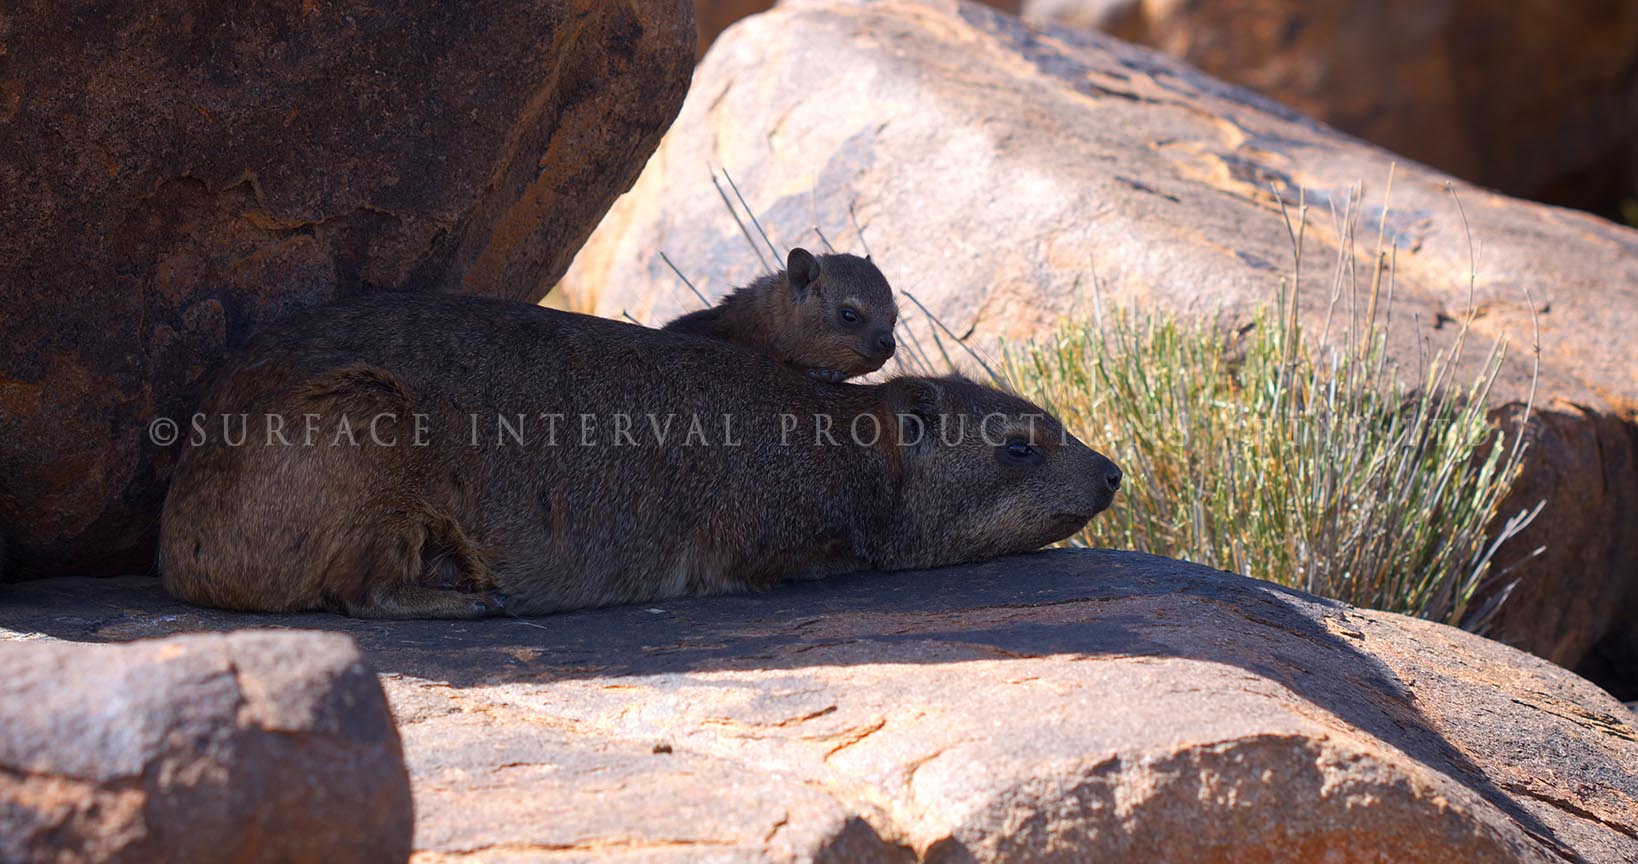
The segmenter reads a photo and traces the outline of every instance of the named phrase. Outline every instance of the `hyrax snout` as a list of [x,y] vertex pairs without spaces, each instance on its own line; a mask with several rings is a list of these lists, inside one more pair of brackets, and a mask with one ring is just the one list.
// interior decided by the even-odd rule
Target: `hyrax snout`
[[160,567],[166,589],[191,602],[252,611],[328,610],[375,617],[475,617],[503,611],[530,614],[655,598],[760,588],[780,580],[857,570],[935,567],[1033,549],[1066,537],[1110,505],[1120,471],[1025,400],[960,378],[898,378],[872,386],[826,383],[729,344],[522,304],[468,297],[386,296],[354,300],[297,314],[259,334],[230,359],[190,424],[160,523]]
[[1110,506],[1123,476],[1113,462],[1067,433],[1057,420],[1023,399],[961,378],[920,379],[906,378],[887,383],[888,390],[909,389],[889,398],[901,413],[911,416],[905,441],[914,443],[915,418],[925,419],[927,437],[907,447],[917,470],[906,473],[900,494],[917,503],[903,514],[905,535],[918,538],[919,554],[905,554],[888,569],[935,567],[1033,550],[1068,537]]
[[726,296],[717,306],[684,315],[667,324],[664,329],[731,342],[783,362],[821,380],[837,382],[878,370],[894,355],[897,308],[890,285],[871,259],[848,254],[813,255],[800,247],[789,252],[785,269],[762,277]]

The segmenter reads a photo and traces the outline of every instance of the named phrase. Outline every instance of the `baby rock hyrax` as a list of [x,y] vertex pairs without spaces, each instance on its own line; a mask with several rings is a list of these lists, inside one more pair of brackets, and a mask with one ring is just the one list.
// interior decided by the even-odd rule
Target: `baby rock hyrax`
[[1069,536],[1112,503],[1121,471],[1026,400],[963,379],[902,377],[871,386],[817,381],[763,356],[720,342],[519,303],[477,297],[388,295],[355,299],[294,314],[257,334],[227,362],[188,428],[162,513],[159,559],[164,586],[194,603],[251,611],[329,610],[370,617],[477,617],[501,611],[530,614],[683,595],[742,590],[852,570],[929,568],[1027,551]]
[[890,285],[871,259],[843,253],[815,256],[800,247],[790,251],[784,270],[762,277],[724,297],[717,306],[684,315],[668,323],[663,329],[732,342],[792,366],[818,379],[835,383],[880,369],[894,353],[897,310]]

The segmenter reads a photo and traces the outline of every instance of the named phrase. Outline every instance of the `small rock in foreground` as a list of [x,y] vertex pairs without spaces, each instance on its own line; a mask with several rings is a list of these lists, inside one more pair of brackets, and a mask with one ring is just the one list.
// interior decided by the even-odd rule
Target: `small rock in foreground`
[[190,635],[123,645],[85,644],[30,639],[0,643],[6,688],[0,699],[0,861],[149,862],[258,861],[405,861],[410,851],[413,808],[400,742],[381,689],[350,638],[334,634],[246,632],[227,635]]

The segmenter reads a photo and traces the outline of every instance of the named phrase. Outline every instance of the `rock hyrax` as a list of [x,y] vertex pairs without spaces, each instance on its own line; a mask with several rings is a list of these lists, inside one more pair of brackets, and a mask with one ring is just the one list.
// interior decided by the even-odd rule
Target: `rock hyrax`
[[663,329],[733,342],[797,368],[821,380],[837,382],[878,370],[894,354],[897,309],[889,283],[870,259],[847,254],[815,256],[800,247],[790,251],[785,271],[766,275],[726,296],[717,306],[680,316]]
[[228,361],[189,427],[162,514],[159,559],[165,588],[194,603],[251,611],[331,610],[370,617],[476,617],[502,610],[530,614],[682,595],[734,591],[859,569],[922,569],[1035,549],[1070,535],[1111,503],[1121,472],[1031,403],[961,378],[900,378],[871,386],[817,382],[780,363],[720,342],[519,303],[473,297],[389,295],[356,299],[295,314],[258,334]]

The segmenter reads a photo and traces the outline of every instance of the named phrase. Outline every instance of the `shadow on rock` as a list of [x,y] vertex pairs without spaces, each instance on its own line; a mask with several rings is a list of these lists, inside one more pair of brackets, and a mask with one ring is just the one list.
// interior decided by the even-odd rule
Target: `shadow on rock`
[[[73,641],[122,641],[188,631],[267,627],[334,631],[355,637],[378,672],[447,683],[455,688],[640,676],[658,690],[681,690],[702,674],[878,664],[939,664],[1001,658],[1182,658],[1236,667],[1277,686],[1469,788],[1550,849],[1574,857],[1549,827],[1505,792],[1476,761],[1520,744],[1494,725],[1480,732],[1486,740],[1454,742],[1447,736],[1475,706],[1452,705],[1441,674],[1407,682],[1383,657],[1425,654],[1413,642],[1428,625],[1364,611],[1220,571],[1132,552],[1056,550],[946,570],[851,576],[786,586],[764,594],[684,599],[535,618],[467,622],[355,620],[331,615],[244,615],[186,606],[164,595],[153,578],[63,579],[0,588],[0,627]],[[1598,753],[1573,754],[1588,764],[1600,763]],[[1509,649],[1473,638],[1473,642],[1512,654]],[[1608,768],[1617,783],[1620,765]]]

